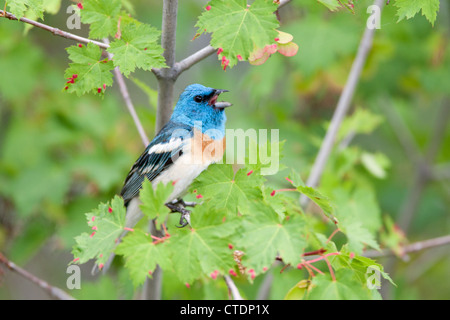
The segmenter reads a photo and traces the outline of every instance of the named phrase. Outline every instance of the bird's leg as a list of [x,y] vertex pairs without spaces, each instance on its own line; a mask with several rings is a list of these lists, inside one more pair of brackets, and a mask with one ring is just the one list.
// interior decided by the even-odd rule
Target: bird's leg
[[184,207],[181,203],[181,206],[179,205],[180,203],[179,201],[175,202],[173,201],[165,204],[173,212],[177,212],[181,213],[180,222],[180,226],[176,226],[180,228],[184,227],[189,224],[190,226],[190,211],[184,208]]
[[185,202],[181,197],[180,199],[176,199],[171,202],[171,203],[176,205],[180,205],[184,207],[194,207],[198,204],[195,202]]

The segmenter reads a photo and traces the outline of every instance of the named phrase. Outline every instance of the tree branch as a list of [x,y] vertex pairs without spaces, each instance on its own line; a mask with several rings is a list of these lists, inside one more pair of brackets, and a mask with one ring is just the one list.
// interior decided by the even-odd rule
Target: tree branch
[[[359,81],[360,75],[367,59],[368,54],[371,50],[375,29],[370,29],[366,27],[366,28],[359,45],[356,57],[354,61],[345,86],[339,100],[335,111],[332,118],[331,122],[314,163],[307,181],[306,185],[310,187],[316,187],[319,183],[324,169],[333,148],[336,137],[341,124],[350,106],[357,85]],[[300,198],[300,204],[304,207],[308,204],[309,198],[303,195]],[[380,6],[380,12],[383,7],[384,0],[375,0],[374,5]]]
[[[144,146],[146,146],[149,144],[149,140],[141,123],[135,109],[130,97],[129,92],[122,74],[121,73],[119,67],[115,67],[114,71],[117,82],[122,96],[129,112],[133,120],[138,131]],[[108,57],[110,60],[113,58],[113,54],[107,52]],[[102,41],[109,46],[109,40],[106,38]]]
[[208,45],[186,58],[181,61],[176,63],[174,66],[176,78],[177,77],[182,73],[191,67],[195,64],[206,58],[212,54],[217,50],[210,45]]
[[158,81],[158,103],[156,119],[156,131],[158,132],[167,122],[171,115],[173,104],[174,84],[176,79],[173,67],[175,63],[176,28],[177,22],[177,18],[178,0],[164,0],[163,5],[162,31],[161,38],[161,45],[164,50],[163,56],[164,56],[166,62],[167,68],[160,69],[160,73],[155,71]]
[[233,281],[230,276],[226,275],[224,277],[225,281],[230,293],[233,298],[233,300],[243,300],[242,296],[240,294],[238,289]]
[[101,42],[82,37],[47,25],[36,21],[31,20],[27,18],[23,17],[19,19],[11,13],[1,10],[0,11],[0,16],[4,16],[6,18],[10,20],[17,20],[34,26],[50,32],[55,35],[58,36],[85,44],[92,43],[100,47],[101,48],[105,49],[109,48],[109,45]]
[[[402,248],[402,252],[405,254],[419,251],[430,248],[446,245],[450,244],[450,234],[445,236],[439,237],[421,241],[417,242],[407,245]],[[363,253],[363,256],[370,258],[376,258],[396,255],[391,249],[385,249],[380,251],[376,250],[369,250]]]
[[6,266],[10,270],[15,272],[38,286],[46,292],[50,297],[55,298],[61,300],[76,300],[70,295],[61,289],[52,286],[45,281],[42,280],[32,274],[21,268],[9,260],[0,252],[0,263]]

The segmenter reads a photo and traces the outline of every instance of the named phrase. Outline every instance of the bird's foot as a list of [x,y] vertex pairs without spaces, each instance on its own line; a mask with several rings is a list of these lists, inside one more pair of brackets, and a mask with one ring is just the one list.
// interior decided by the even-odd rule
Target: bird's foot
[[176,200],[178,201],[173,201],[165,204],[173,212],[177,212],[181,213],[180,220],[178,228],[182,228],[188,225],[189,224],[190,226],[190,213],[192,212],[184,208],[188,205],[182,200]]

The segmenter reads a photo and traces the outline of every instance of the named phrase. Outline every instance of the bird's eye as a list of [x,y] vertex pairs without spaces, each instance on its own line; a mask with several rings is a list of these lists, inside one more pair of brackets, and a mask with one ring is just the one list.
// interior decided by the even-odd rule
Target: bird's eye
[[194,97],[194,101],[198,103],[202,102],[203,99],[202,96],[198,95]]

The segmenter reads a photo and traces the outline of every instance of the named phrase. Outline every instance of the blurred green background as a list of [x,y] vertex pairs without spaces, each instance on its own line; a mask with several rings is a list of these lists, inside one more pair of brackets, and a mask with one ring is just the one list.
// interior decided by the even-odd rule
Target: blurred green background
[[[66,270],[74,237],[85,230],[85,213],[119,192],[130,167],[142,151],[142,143],[116,86],[107,90],[104,99],[94,96],[79,97],[64,92],[64,71],[69,63],[65,48],[75,43],[39,29],[31,29],[25,35],[23,23],[0,18],[0,251],[12,261],[55,286],[66,289]],[[320,189],[332,198],[337,206],[355,211],[359,216],[380,216],[371,226],[377,231],[380,246],[395,248],[404,241],[414,242],[450,234],[450,126],[438,125],[449,121],[444,112],[450,107],[450,5],[441,0],[441,7],[434,27],[421,15],[397,23],[396,8],[390,4],[383,9],[381,29],[376,31],[374,45],[362,74],[348,119],[344,123],[323,177]],[[364,0],[355,1],[355,15],[346,10],[332,13],[315,1],[294,1],[280,11],[281,30],[293,34],[300,51],[291,59],[275,53],[263,66],[251,66],[246,61],[224,72],[214,54],[181,75],[176,84],[176,99],[187,84],[196,83],[231,90],[225,98],[235,106],[227,110],[228,128],[280,129],[280,140],[285,140],[282,164],[299,171],[306,180],[347,77],[368,17],[366,9],[373,2]],[[409,254],[409,259],[378,260],[387,267],[398,287],[383,288],[383,297],[390,299],[450,299],[450,264],[449,245]],[[118,271],[109,276],[92,277],[89,266],[83,267],[82,289],[69,291],[77,298],[129,299],[133,297],[133,288],[124,272]],[[179,0],[177,36],[177,61],[208,44],[208,35],[191,41],[196,32],[195,22],[207,1]],[[135,72],[127,82],[134,104],[150,138],[154,135],[156,88],[155,76],[148,72]],[[163,299],[227,299],[227,288],[222,281],[206,281],[193,284],[189,289],[169,273],[164,273]],[[23,278],[4,270],[0,287],[0,299],[46,299],[47,295]],[[138,20],[161,26],[161,0],[132,2]],[[274,278],[270,298],[282,299],[289,288],[300,280],[298,271],[279,273],[280,267],[273,267]],[[74,2],[63,0],[59,13],[45,16],[45,23],[66,31],[67,7]],[[237,283],[246,298],[255,298],[263,277],[258,277],[253,285],[239,279]],[[420,179],[416,156],[429,154],[428,179]],[[268,178],[274,186],[284,187],[288,169]],[[414,143],[417,150],[406,151],[403,133]],[[84,25],[81,30],[71,31],[86,37],[89,31]]]

